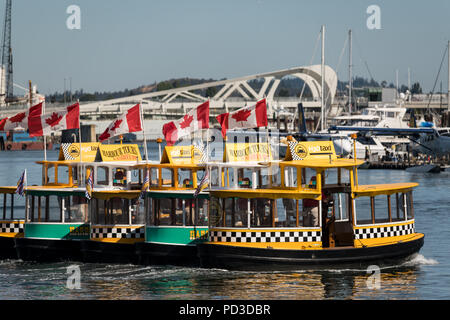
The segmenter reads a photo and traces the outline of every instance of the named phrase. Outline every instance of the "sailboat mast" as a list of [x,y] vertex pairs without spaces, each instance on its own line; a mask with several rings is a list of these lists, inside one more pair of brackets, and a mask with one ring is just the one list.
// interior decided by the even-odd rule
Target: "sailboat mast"
[[350,28],[349,33],[349,102],[348,100],[349,108],[349,113],[351,114],[353,110],[352,109],[352,31]]
[[324,80],[325,74],[325,53],[324,49],[325,43],[325,27],[326,26],[322,25],[321,36],[322,34],[322,47],[321,68],[321,130],[325,130],[325,103],[324,99],[325,91],[324,86],[325,88],[325,78]]
[[447,101],[448,111],[450,111],[450,41],[448,41],[448,46],[447,51],[448,49],[448,88]]

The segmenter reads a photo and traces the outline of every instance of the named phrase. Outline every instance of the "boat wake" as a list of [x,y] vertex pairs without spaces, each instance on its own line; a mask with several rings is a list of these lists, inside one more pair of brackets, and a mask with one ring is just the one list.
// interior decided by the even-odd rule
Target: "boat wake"
[[436,265],[440,263],[436,260],[431,258],[427,258],[425,257],[421,254],[416,254],[402,264],[402,266],[411,266],[430,265]]

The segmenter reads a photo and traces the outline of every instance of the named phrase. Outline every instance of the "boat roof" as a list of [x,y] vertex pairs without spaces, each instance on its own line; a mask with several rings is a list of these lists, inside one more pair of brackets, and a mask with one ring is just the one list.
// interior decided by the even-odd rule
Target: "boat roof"
[[411,190],[419,185],[418,183],[393,183],[389,184],[365,185],[359,185],[353,188],[353,192],[355,197],[366,196],[374,196],[382,194],[386,194],[387,195],[396,193],[401,192],[407,192]]
[[211,196],[215,196],[221,198],[233,198],[233,197],[250,199],[255,198],[275,199],[284,198],[296,199],[298,200],[307,198],[312,199],[321,200],[321,192],[317,190],[304,188],[300,189],[294,188],[290,189],[282,188],[272,188],[270,189],[220,189],[210,190],[209,192]]

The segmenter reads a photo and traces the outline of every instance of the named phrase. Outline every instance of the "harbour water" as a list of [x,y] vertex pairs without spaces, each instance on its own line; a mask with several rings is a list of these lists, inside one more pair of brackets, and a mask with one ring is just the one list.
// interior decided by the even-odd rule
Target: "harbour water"
[[[425,243],[419,254],[411,259],[394,266],[381,268],[379,287],[370,285],[367,270],[356,267],[352,269],[300,270],[289,272],[242,272],[213,269],[190,268],[167,266],[147,266],[71,263],[67,262],[47,264],[32,263],[15,260],[0,261],[0,300],[31,299],[108,299],[141,299],[146,300],[163,299],[208,300],[231,299],[289,300],[320,299],[448,299],[450,295],[448,284],[450,277],[450,228],[448,221],[450,202],[450,172],[443,172],[439,174],[414,174],[399,170],[359,170],[360,184],[415,181],[421,184],[414,191],[416,231],[425,234]],[[15,185],[24,168],[28,169],[28,185],[40,184],[41,176],[40,166],[34,162],[43,159],[43,151],[29,151],[25,152],[0,152],[0,185]],[[68,276],[68,266],[77,265],[80,270],[80,289],[71,289],[67,286]],[[48,151],[48,159],[57,159],[58,151]],[[150,155],[157,155],[156,145],[150,149]]]

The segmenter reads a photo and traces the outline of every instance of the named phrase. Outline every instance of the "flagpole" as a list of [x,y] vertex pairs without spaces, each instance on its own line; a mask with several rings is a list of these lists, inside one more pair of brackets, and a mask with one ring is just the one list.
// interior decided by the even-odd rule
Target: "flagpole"
[[145,132],[145,128],[143,112],[143,105],[141,101],[140,106],[140,108],[139,106],[141,121],[142,125],[143,133],[144,149],[146,158],[146,163],[148,163],[148,153],[147,142]]
[[[79,137],[80,153],[80,167],[81,169],[82,157],[82,141],[81,130],[81,126],[80,111],[79,113],[79,126],[78,130],[79,128],[78,135],[79,135],[78,139]],[[79,106],[79,99],[77,99],[77,103]]]
[[[206,150],[207,154],[206,161],[208,164],[209,160],[209,154],[210,156],[209,147],[210,133],[210,129],[208,124],[207,135],[207,143]],[[209,108],[211,107],[210,104],[210,97],[208,100],[208,104]],[[209,124],[209,114],[208,112],[208,122]]]
[[[44,161],[47,161],[47,153],[46,138],[45,133],[43,133],[44,141]],[[45,106],[46,104],[44,100],[43,107],[43,112],[41,113],[45,114]]]

